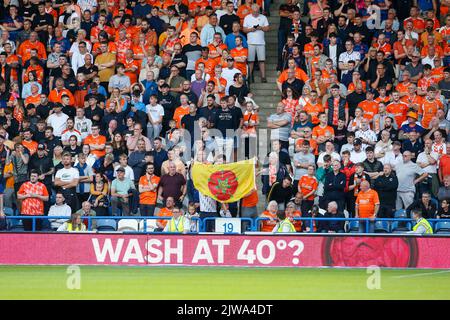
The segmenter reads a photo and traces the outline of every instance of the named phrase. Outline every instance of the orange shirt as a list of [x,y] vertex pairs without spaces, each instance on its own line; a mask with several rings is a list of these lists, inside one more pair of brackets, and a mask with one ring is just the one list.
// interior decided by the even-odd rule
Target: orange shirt
[[295,210],[289,217],[289,218],[291,222],[294,226],[296,231],[298,232],[302,232],[302,221],[300,220],[294,220],[294,218],[298,218],[302,217],[302,213],[298,210]]
[[[90,145],[95,144],[99,145],[106,144],[106,137],[102,135],[98,135],[97,137],[92,136],[94,135],[90,135],[85,138],[84,143],[86,145]],[[102,150],[91,150],[92,155],[93,154],[98,158],[103,157],[106,153],[104,149]]]
[[[301,80],[306,83],[309,79],[309,78],[305,72],[300,68],[297,67],[295,70],[295,76],[296,78]],[[287,69],[283,71],[278,78],[277,82],[281,83],[285,82],[288,78],[288,69]]]
[[190,3],[188,7],[190,12],[194,12],[195,11],[197,7],[204,10],[206,7],[210,5],[209,2],[210,1],[204,0],[197,1],[195,0],[191,2]]
[[[355,83],[351,82],[348,87],[348,94],[353,93],[351,92],[355,91],[356,87]],[[366,82],[362,80],[360,80],[362,88],[362,89],[365,93],[366,89]]]
[[329,126],[328,125],[323,128],[319,125],[318,125],[314,127],[312,131],[312,135],[314,139],[320,136],[325,136],[326,132],[328,132],[332,135],[334,135],[334,131],[333,127]]
[[374,101],[364,100],[358,104],[358,108],[359,107],[364,111],[363,116],[365,118],[371,121],[373,119],[374,115],[378,114],[378,103]]
[[380,203],[379,199],[378,194],[375,190],[369,189],[369,190],[365,192],[361,191],[359,192],[356,200],[356,204],[357,204],[359,208],[358,211],[358,216],[361,218],[368,218],[373,217],[373,216],[375,212],[375,205],[379,205]]
[[[156,204],[157,192],[157,186],[154,191],[151,191],[141,192],[139,196],[139,203],[141,204],[150,205],[154,205]],[[160,179],[158,176],[153,175],[149,180],[146,174],[139,179],[139,186],[147,187],[151,184],[158,186]]]
[[[259,122],[259,118],[258,113],[253,112],[249,113],[248,111],[245,111],[243,115],[243,121],[245,122],[243,123],[252,121],[256,123]],[[255,125],[245,125],[245,123],[242,129],[244,133],[251,134],[256,134],[256,129]]]
[[272,232],[273,230],[273,229],[277,223],[277,217],[276,213],[274,214],[273,214],[266,210],[261,215],[262,218],[266,217],[267,218],[272,218],[273,220],[274,221],[266,220],[262,220],[262,224],[261,231],[264,232]]
[[[93,44],[92,49],[92,54],[97,55],[101,54],[100,44],[101,43],[97,42]],[[115,54],[117,53],[117,48],[115,44],[115,43],[110,41],[109,43],[108,41],[108,53],[112,53]]]
[[90,34],[91,38],[97,39],[98,41],[98,36],[101,31],[105,31],[111,39],[112,36],[113,38],[115,34],[113,29],[112,28],[108,26],[104,26],[103,29],[101,29],[97,26],[96,26],[91,29],[91,33]]
[[28,141],[23,140],[22,143],[23,146],[29,150],[31,156],[37,152],[38,144],[37,142],[32,140],[28,142]]
[[392,48],[390,44],[389,43],[385,43],[381,46],[377,43],[376,43],[372,46],[378,50],[376,51],[380,51],[384,52],[386,56],[387,56],[392,54]]
[[47,55],[45,47],[40,41],[35,41],[37,42],[33,43],[29,40],[25,40],[22,44],[21,43],[17,51],[17,53],[22,59],[23,64],[31,58],[31,49],[36,49],[37,51],[38,57],[45,60],[47,59]]
[[[215,84],[215,89],[218,89],[219,85],[219,81],[222,87],[226,88],[227,84],[227,80],[224,78],[220,77],[218,81],[215,77],[211,77],[210,81],[213,81]],[[225,96],[225,90],[221,92],[218,92],[219,97],[221,98]]]
[[177,128],[181,128],[181,121],[184,116],[188,114],[189,114],[189,106],[183,107],[185,106],[179,106],[175,111],[174,113],[173,120],[177,121],[176,122],[176,126]]
[[[244,57],[248,58],[248,49],[243,47],[241,49],[235,48],[230,51],[230,55],[234,58],[240,57]],[[235,66],[245,77],[247,74],[247,63],[245,62],[237,62],[235,59]]]
[[413,29],[417,30],[424,29],[425,27],[425,21],[421,18],[416,18],[408,17],[408,18],[404,20],[403,25],[405,29],[406,26],[408,21],[412,21],[413,23]]
[[124,62],[125,58],[125,54],[127,49],[132,49],[132,43],[130,39],[127,39],[123,41],[118,40],[115,43],[117,50],[117,55],[116,55],[118,63],[119,62]]
[[436,116],[438,109],[444,109],[443,106],[442,102],[440,100],[436,100],[430,101],[428,99],[424,99],[424,100],[418,111],[419,115],[423,115],[421,122],[422,126],[424,129],[428,129],[432,118]]
[[434,79],[434,81],[436,84],[440,82],[440,81],[444,79],[444,71],[445,67],[441,66],[442,67],[434,68],[431,70],[431,74]]
[[379,103],[383,103],[387,104],[390,103],[390,97],[388,96],[382,97],[380,96],[375,99],[373,100],[376,102],[379,104]]
[[249,208],[249,207],[253,207],[257,206],[259,200],[257,191],[255,189],[251,194],[243,198],[241,206]]
[[75,105],[75,99],[72,93],[67,89],[63,88],[63,89],[59,91],[55,88],[50,93],[48,97],[49,101],[55,103],[61,103],[61,98],[63,95],[67,95],[69,98],[69,102],[71,106]]
[[406,82],[401,82],[394,88],[400,93],[408,93],[408,89],[412,84],[411,82],[405,83]]
[[36,106],[38,106],[40,103],[40,94],[36,94],[35,96],[31,95],[26,98],[25,101],[25,106],[29,105],[27,104],[32,104]]
[[[316,191],[318,187],[318,182],[315,176],[311,177],[307,175],[303,175],[300,179],[298,185],[298,189],[300,193],[304,196],[305,196],[310,193],[314,190]],[[305,199],[306,200],[314,200],[315,196],[314,194]]]
[[[162,217],[172,217],[173,215],[172,211],[165,207],[159,211],[159,212],[155,214],[155,216]],[[163,219],[159,219],[161,220],[157,220],[164,228],[169,220],[170,221],[171,220]]]
[[129,71],[125,72],[125,76],[126,74],[130,79],[130,83],[132,84],[137,82],[137,76],[139,73],[139,69],[140,65],[138,61],[134,59],[133,59],[130,61],[129,61],[125,59],[123,63],[124,63],[125,69],[130,69],[134,67],[135,67],[135,71]]
[[23,74],[24,83],[27,83],[29,80],[28,76],[29,72],[35,71],[37,79],[34,80],[38,82],[41,84],[43,84],[44,73],[44,69],[39,65],[33,66],[30,65],[25,71]]
[[[22,201],[22,205],[21,212],[22,215],[44,215],[44,201],[40,199],[32,197],[34,198],[27,198]],[[44,196],[49,196],[47,189],[44,184],[40,182],[34,183],[34,184],[28,181],[20,186],[18,193],[19,194],[23,195],[32,193],[37,194]]]
[[[435,53],[438,57],[442,58],[444,56],[444,52],[443,47],[442,47],[438,45],[434,45],[435,49]],[[421,50],[421,56],[424,57],[428,55],[429,45],[425,45]]]
[[[218,52],[218,48],[222,49],[223,50],[227,50],[227,46],[223,43],[220,44],[216,46],[212,43],[211,42],[208,46],[209,50],[209,59],[214,59],[216,62],[216,64],[220,62],[221,58],[221,54]],[[217,54],[218,56],[213,58],[213,56],[216,56]]]
[[436,84],[435,79],[435,78],[431,76],[427,78],[423,77],[420,79],[419,80],[417,85],[419,89],[420,87],[421,89],[421,90],[426,92],[427,88]]
[[196,71],[198,68],[198,64],[200,63],[204,63],[205,67],[204,72],[210,75],[210,77],[213,77],[214,75],[214,69],[216,65],[216,60],[214,59],[205,59],[201,57],[201,58],[196,61],[195,67]]
[[241,22],[241,27],[243,24],[244,20],[247,15],[251,13],[251,7],[248,6],[244,4],[240,6],[239,7],[236,14],[240,18]]
[[420,96],[416,94],[413,96],[407,95],[403,96],[400,100],[408,105],[409,108],[413,108],[412,104],[413,105],[417,105],[416,108],[421,105],[423,101],[423,97]]
[[402,102],[393,102],[389,104],[388,104],[386,108],[387,113],[389,113],[393,115],[398,128],[400,128],[403,122],[407,120],[407,117],[408,105]]
[[[318,155],[318,145],[316,140],[312,139],[308,140],[310,144],[310,148],[311,152],[315,155]],[[298,140],[297,138],[296,145],[297,147],[301,147],[303,143],[304,140],[305,142],[305,139],[303,139],[299,138]]]
[[[17,63],[19,63],[19,57],[13,53],[6,58],[6,63],[9,65]],[[11,77],[16,81],[18,80],[17,69],[13,68],[11,68]]]
[[310,100],[309,102],[307,102],[303,109],[305,111],[311,116],[311,122],[315,125],[317,125],[319,123],[318,114],[322,112],[324,112],[324,108],[321,103],[317,102],[317,103],[313,105]]

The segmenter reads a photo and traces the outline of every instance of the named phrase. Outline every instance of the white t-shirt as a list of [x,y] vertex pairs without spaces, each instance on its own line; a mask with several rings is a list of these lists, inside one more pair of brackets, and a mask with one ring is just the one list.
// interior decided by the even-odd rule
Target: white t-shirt
[[[439,157],[439,155],[435,152],[431,151],[430,155],[436,162],[434,165],[428,165],[427,167],[423,168],[424,171],[430,174],[436,174],[437,172],[437,165]],[[429,164],[429,162],[426,154],[424,153],[426,152],[423,152],[418,155],[416,162],[418,165],[423,164]]]
[[69,116],[61,112],[59,115],[55,113],[51,114],[47,119],[47,125],[51,126],[54,130],[53,132],[55,136],[60,137],[61,137],[62,133],[66,128],[66,122],[69,117]]
[[365,159],[366,161],[366,154],[365,152],[361,150],[360,152],[355,152],[353,149],[350,154],[350,161],[354,163],[355,164],[363,162]]
[[147,104],[149,105],[146,105],[146,111],[151,117],[152,121],[160,121],[160,119],[163,115],[164,117],[164,108],[159,104],[152,106],[151,104]]
[[230,69],[228,68],[224,68],[222,71],[222,75],[221,73],[222,78],[226,79],[227,83],[225,91],[225,94],[228,95],[229,93],[229,88],[234,82],[234,75],[242,72],[239,70],[235,68]]
[[64,182],[69,182],[73,180],[74,179],[79,179],[79,171],[75,168],[72,167],[68,169],[64,168],[60,169],[56,172],[55,178],[59,178]]
[[71,216],[72,211],[70,206],[66,205],[68,204],[59,205],[53,204],[49,209],[48,217],[49,216],[67,217],[68,219],[49,219],[52,228],[55,229],[59,228],[62,224],[68,220]]
[[[252,28],[257,25],[261,26],[259,27],[264,27],[269,26],[269,23],[266,16],[260,14],[258,17],[254,17],[251,13],[245,17],[243,27],[246,28]],[[259,30],[253,32],[249,32],[247,35],[247,41],[249,45],[265,45],[264,32],[265,31]]]

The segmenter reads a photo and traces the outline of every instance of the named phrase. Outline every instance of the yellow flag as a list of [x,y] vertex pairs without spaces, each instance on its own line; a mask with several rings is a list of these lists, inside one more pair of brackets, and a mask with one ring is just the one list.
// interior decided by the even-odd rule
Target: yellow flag
[[233,163],[225,164],[210,164],[194,163],[191,174],[195,188],[204,195],[208,196],[220,202],[230,203],[238,201],[255,189],[255,159],[251,159]]

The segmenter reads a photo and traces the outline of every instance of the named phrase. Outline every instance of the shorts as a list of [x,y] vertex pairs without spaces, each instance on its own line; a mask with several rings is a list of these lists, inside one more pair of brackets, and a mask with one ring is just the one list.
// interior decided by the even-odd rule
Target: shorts
[[248,48],[248,61],[250,62],[254,62],[256,59],[257,56],[259,62],[264,62],[266,58],[266,46],[264,45],[250,45],[249,43]]

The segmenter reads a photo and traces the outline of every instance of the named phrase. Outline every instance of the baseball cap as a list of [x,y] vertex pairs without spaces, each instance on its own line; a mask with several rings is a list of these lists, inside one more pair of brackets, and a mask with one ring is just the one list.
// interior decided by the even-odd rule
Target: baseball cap
[[409,111],[407,114],[407,117],[410,117],[415,119],[416,120],[418,119],[418,115],[417,113],[413,111]]
[[229,57],[228,56],[226,60],[229,61],[234,61],[234,58],[230,56]]
[[41,150],[45,150],[46,148],[45,144],[41,143],[39,145],[38,143],[38,148],[36,149]]
[[120,172],[125,172],[125,169],[121,167],[120,167],[115,171]]
[[331,89],[340,89],[340,87],[339,86],[335,84],[336,85],[331,86]]
[[372,88],[368,88],[367,91],[367,93],[375,94],[376,92],[376,90]]
[[362,140],[360,138],[356,138],[354,141],[353,145],[362,145]]

